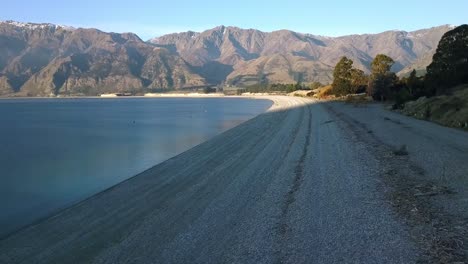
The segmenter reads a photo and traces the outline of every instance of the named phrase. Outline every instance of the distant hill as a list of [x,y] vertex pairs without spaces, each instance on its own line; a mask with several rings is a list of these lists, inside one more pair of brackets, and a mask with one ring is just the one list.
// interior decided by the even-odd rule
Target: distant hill
[[[391,56],[396,62],[393,71],[398,72],[416,63],[423,58],[431,58],[442,35],[453,27],[446,25],[412,32],[398,31],[389,31],[377,34],[354,35],[339,37],[327,37],[282,30],[268,33],[257,30],[221,26],[201,33],[189,32],[167,35],[152,39],[150,42],[169,49],[178,54],[190,64],[195,66],[198,73],[211,81],[224,81],[239,85],[261,81],[276,82],[295,82],[299,80],[307,82],[318,81],[326,83],[331,81],[333,67],[342,56],[346,56],[354,61],[354,65],[368,73],[370,63],[377,54],[382,53]],[[425,67],[431,62],[425,60],[421,63],[414,66]]]
[[435,50],[432,52],[428,53],[414,61],[413,63],[407,66],[400,71],[398,72],[398,76],[403,77],[408,77],[411,73],[413,69],[416,70],[417,76],[422,76],[426,74],[426,67],[432,62],[432,58],[435,52]]
[[172,54],[166,49],[156,47],[141,40],[137,35],[130,33],[119,34],[102,32],[96,29],[78,29],[50,24],[17,23],[12,21],[0,22],[0,94],[5,95],[13,94],[35,96],[48,96],[52,94],[73,94],[92,95],[108,92],[136,91],[141,89],[162,88],[204,85],[206,80],[192,72],[188,64],[178,56]]
[[372,58],[379,53],[385,53],[397,61],[394,70],[398,72],[433,54],[442,35],[449,30],[451,26],[443,26],[411,32],[397,31],[390,31],[378,34],[355,35],[332,38],[299,33],[286,30],[271,32],[222,26],[199,33],[191,32],[171,34],[152,39],[147,42],[141,40],[137,35],[130,33],[119,34],[102,32],[96,29],[75,28],[51,24],[22,23],[11,21],[0,22],[0,95],[27,95],[31,96],[68,95],[92,95],[108,92],[142,92],[154,89],[178,88],[226,83],[237,85],[246,85],[260,82],[283,83],[319,81],[323,83],[331,82],[332,69],[341,56],[347,56],[352,59],[357,67],[367,72]]

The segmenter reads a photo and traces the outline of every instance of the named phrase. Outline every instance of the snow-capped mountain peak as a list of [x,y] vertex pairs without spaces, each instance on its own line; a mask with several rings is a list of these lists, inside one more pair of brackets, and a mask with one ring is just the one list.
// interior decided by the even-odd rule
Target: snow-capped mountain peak
[[0,24],[7,24],[18,27],[28,29],[34,30],[35,29],[54,28],[61,28],[66,30],[70,30],[70,31],[75,29],[74,27],[62,25],[47,23],[37,23],[25,22],[21,22],[9,20],[5,21],[0,21]]

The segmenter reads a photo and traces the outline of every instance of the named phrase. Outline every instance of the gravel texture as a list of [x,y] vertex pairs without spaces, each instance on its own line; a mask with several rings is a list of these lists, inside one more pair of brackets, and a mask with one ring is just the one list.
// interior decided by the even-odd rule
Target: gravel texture
[[381,104],[345,104],[336,102],[323,104],[327,111],[335,116],[342,129],[348,131],[347,135],[351,135],[356,143],[363,143],[380,164],[380,175],[383,183],[381,188],[395,212],[405,221],[409,229],[410,235],[422,251],[417,259],[419,263],[468,263],[468,135],[465,131],[443,127],[430,122],[418,120],[385,110]]

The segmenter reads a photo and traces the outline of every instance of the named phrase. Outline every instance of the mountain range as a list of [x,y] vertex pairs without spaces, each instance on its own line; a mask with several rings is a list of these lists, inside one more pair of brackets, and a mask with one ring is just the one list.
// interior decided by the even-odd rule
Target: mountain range
[[368,72],[373,58],[378,54],[382,53],[392,57],[396,62],[392,70],[401,74],[406,74],[414,68],[422,72],[431,61],[432,57],[443,34],[454,27],[447,25],[410,32],[400,31],[389,31],[377,34],[352,35],[339,37],[329,37],[298,33],[293,31],[285,30],[270,32],[221,26],[200,33],[194,32],[174,33],[144,41],[132,33],[109,33],[89,28],[75,28],[52,24],[23,23],[12,21],[2,21],[0,25],[0,95],[5,96],[95,95],[108,92],[130,92],[135,93],[165,89],[177,89],[210,85],[226,84],[242,86],[263,82],[274,83],[315,82],[329,83],[332,78],[333,67],[342,56],[346,56],[354,61],[354,66]]

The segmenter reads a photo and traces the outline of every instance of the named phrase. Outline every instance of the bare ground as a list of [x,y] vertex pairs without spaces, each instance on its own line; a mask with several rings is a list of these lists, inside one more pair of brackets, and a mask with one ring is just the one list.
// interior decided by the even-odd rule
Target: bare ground
[[330,103],[324,106],[339,119],[344,129],[351,131],[356,141],[367,143],[370,152],[381,161],[383,174],[383,184],[389,188],[386,195],[395,212],[406,221],[412,238],[422,251],[418,261],[422,263],[468,263],[468,163],[468,134],[464,131],[443,127],[429,122],[417,120],[384,110],[382,106],[377,104],[364,104],[358,105]]

